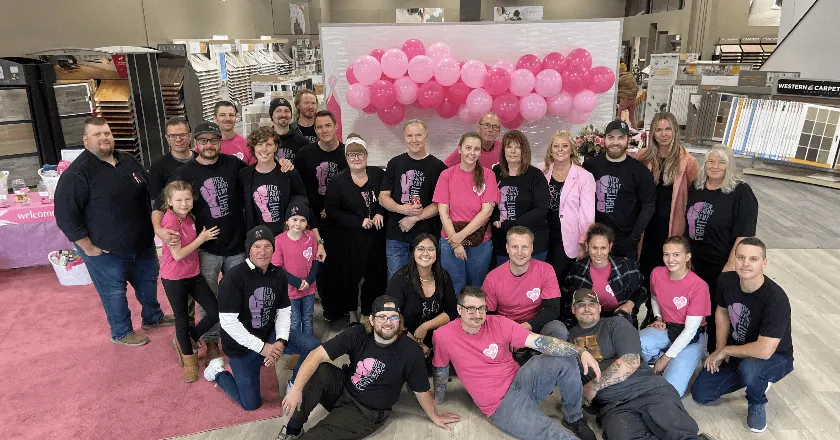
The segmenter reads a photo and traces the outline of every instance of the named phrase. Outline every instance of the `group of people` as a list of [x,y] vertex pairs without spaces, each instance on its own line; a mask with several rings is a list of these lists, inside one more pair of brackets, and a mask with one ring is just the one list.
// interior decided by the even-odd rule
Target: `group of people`
[[[204,348],[204,374],[247,411],[261,406],[260,367],[274,365],[285,354],[299,354],[282,406],[291,417],[279,438],[363,438],[384,424],[406,382],[431,420],[445,429],[460,417],[439,411],[452,365],[471,397],[495,426],[519,438],[596,438],[582,415],[582,405],[593,408],[607,438],[706,439],[680,402],[699,363],[710,352],[691,390],[695,401],[706,404],[736,389],[747,387],[748,428],[760,432],[766,428],[766,389],[793,369],[789,303],[783,290],[762,273],[767,261],[763,244],[755,235],[758,204],[748,184],[737,178],[731,150],[713,146],[700,166],[679,142],[679,128],[672,114],[660,113],[652,120],[650,146],[628,156],[629,126],[613,120],[605,130],[606,152],[582,163],[570,132],[555,132],[538,167],[534,167],[528,136],[514,129],[501,136],[501,120],[491,112],[481,118],[477,131],[464,134],[444,162],[428,153],[426,122],[414,119],[404,124],[405,152],[392,158],[384,169],[368,164],[368,143],[357,133],[338,139],[334,114],[318,110],[315,93],[302,91],[293,102],[278,97],[270,102],[271,127],[261,127],[244,138],[233,131],[239,109],[225,100],[215,105],[215,121],[192,126],[176,117],[164,126],[171,151],[146,170],[130,155],[117,151],[107,121],[96,117],[85,121],[84,151],[61,177],[56,193],[56,220],[85,262],[101,298],[114,343],[139,347],[150,339],[133,331],[125,293],[130,282],[142,307],[143,330],[175,325],[174,345],[187,382],[199,379],[198,352]],[[323,344],[312,332],[316,292],[327,322],[347,319],[351,327]],[[538,404],[557,387],[561,390],[562,424],[542,413]],[[318,403],[331,413],[307,433],[301,429]],[[157,300],[157,279],[161,279],[174,316],[164,315]],[[328,362],[347,354],[350,366],[339,369]],[[164,243],[159,263],[153,240],[155,234]]]

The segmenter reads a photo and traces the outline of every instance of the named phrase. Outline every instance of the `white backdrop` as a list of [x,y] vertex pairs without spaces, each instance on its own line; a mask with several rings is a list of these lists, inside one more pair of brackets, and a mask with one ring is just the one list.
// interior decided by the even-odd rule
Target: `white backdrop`
[[[405,151],[401,125],[389,126],[380,121],[376,114],[370,115],[349,106],[343,97],[349,84],[344,72],[359,56],[366,55],[376,48],[400,47],[408,38],[418,38],[426,47],[438,41],[448,44],[459,61],[476,59],[492,66],[497,60],[507,60],[513,63],[522,55],[532,53],[541,58],[554,50],[566,55],[572,50],[581,47],[591,52],[594,66],[606,66],[617,71],[621,41],[621,20],[603,20],[576,21],[449,23],[369,25],[361,24],[322,24],[320,31],[324,62],[325,85],[329,85],[331,76],[336,79],[336,91],[326,90],[326,97],[333,92],[341,105],[343,133],[357,132],[363,136],[368,144],[370,165],[385,165],[390,158]],[[477,130],[477,125],[465,125],[456,116],[450,119],[442,119],[433,110],[419,109],[413,106],[406,106],[406,120],[416,118],[426,120],[429,126],[429,151],[441,159],[450,153],[463,133]],[[544,156],[549,136],[560,129],[571,129],[575,134],[581,126],[572,126],[555,117],[547,116],[540,121],[523,123],[519,128],[528,135],[535,164]],[[589,122],[601,127],[614,118],[616,86],[611,90],[599,96],[598,104]]]

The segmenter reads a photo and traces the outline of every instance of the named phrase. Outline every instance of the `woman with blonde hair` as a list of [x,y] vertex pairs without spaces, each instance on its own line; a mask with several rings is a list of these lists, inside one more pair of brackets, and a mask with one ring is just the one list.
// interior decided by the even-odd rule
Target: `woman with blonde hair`
[[562,130],[556,132],[551,138],[543,162],[539,167],[548,182],[549,192],[549,203],[548,218],[549,230],[548,261],[553,267],[561,286],[574,261],[583,254],[584,242],[587,230],[594,223],[595,209],[595,183],[593,175],[580,166],[580,157],[570,132]]
[[[648,137],[650,144],[638,152],[636,158],[652,172],[656,189],[656,204],[654,213],[646,228],[642,238],[639,265],[645,280],[649,280],[651,271],[656,267],[663,265],[662,250],[666,239],[671,236],[683,235],[685,228],[685,214],[689,187],[698,176],[698,163],[681,144],[679,126],[674,115],[668,112],[661,112],[654,115]],[[645,326],[652,317],[651,308],[649,305]]]
[[[736,169],[732,151],[728,147],[718,144],[710,149],[701,165],[699,176],[688,196],[686,216],[687,224],[687,234],[693,253],[694,272],[709,285],[712,304],[712,311],[716,309],[716,295],[717,279],[721,272],[734,270],[735,248],[742,239],[756,234],[758,202],[753,192],[748,184],[736,176]],[[714,312],[707,317],[708,327],[708,352],[713,352],[716,347]]]

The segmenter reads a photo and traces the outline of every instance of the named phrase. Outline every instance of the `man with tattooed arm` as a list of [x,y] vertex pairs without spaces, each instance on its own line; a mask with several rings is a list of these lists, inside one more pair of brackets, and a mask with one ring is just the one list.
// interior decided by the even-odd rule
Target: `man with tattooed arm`
[[583,402],[594,407],[602,424],[604,438],[611,440],[654,438],[665,440],[680,440],[713,439],[707,434],[698,434],[698,425],[685,409],[677,392],[662,376],[657,375],[646,365],[640,365],[641,344],[638,333],[628,321],[621,317],[601,318],[598,297],[591,289],[578,289],[573,296],[572,310],[579,324],[569,330],[569,338],[577,347],[588,351],[600,364],[601,374],[599,378],[584,371]]
[[[559,339],[533,333],[510,319],[497,315],[487,316],[486,295],[478,286],[468,286],[461,291],[457,308],[460,318],[437,329],[433,337],[435,351],[432,363],[434,367],[435,402],[442,403],[449,377],[449,363],[454,366],[462,383],[474,401],[495,426],[515,437],[526,439],[574,439],[595,440],[596,436],[583,418],[581,403],[581,385],[578,358],[585,373],[591,373],[597,378],[601,377],[597,361],[586,351]],[[539,406],[540,402],[552,392],[556,386],[560,390],[563,425],[543,413]],[[513,358],[512,348],[528,347],[544,354],[531,358],[521,369]]]

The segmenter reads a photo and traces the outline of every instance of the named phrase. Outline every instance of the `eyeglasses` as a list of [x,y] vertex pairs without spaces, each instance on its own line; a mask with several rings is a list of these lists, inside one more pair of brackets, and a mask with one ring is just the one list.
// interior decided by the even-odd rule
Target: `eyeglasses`
[[486,306],[481,306],[477,307],[460,305],[459,303],[459,306],[466,310],[469,314],[473,314],[477,313],[486,314],[488,310]]
[[400,320],[400,316],[398,315],[375,315],[374,317],[375,321],[381,324],[386,322],[387,321],[396,322]]
[[168,134],[165,136],[169,139],[174,139],[183,140],[189,137],[191,135],[188,133],[180,133],[178,134]]
[[347,153],[347,158],[351,160],[358,160],[362,159],[367,155],[364,153]]
[[436,248],[432,247],[425,247],[419,246],[415,248],[416,251],[420,253],[434,253],[436,252]]
[[206,146],[206,145],[210,145],[217,146],[221,144],[221,140],[216,138],[209,139],[205,138],[199,138],[195,140],[197,145]]
[[486,129],[496,131],[500,131],[501,127],[500,125],[493,125],[489,123],[483,123],[479,124],[481,127]]

